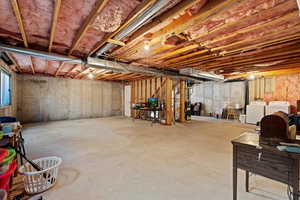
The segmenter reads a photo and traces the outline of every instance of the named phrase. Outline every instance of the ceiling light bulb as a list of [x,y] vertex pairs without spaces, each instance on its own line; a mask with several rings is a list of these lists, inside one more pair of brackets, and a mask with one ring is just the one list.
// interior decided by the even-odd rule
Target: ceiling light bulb
[[248,79],[253,80],[255,79],[255,75],[252,74],[248,76]]
[[144,47],[144,49],[148,51],[150,48],[149,44],[145,44]]
[[93,77],[94,77],[92,73],[89,73],[88,76],[91,80]]
[[147,52],[150,48],[150,42],[149,41],[145,41],[144,48]]

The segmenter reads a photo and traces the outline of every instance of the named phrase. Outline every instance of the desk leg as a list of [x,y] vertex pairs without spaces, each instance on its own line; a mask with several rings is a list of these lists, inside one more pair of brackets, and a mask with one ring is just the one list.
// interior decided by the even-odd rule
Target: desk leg
[[245,178],[246,182],[245,184],[246,188],[246,192],[249,192],[249,171],[246,171],[246,180]]
[[295,163],[293,170],[293,184],[292,182],[293,186],[293,200],[298,200],[299,198],[298,193],[299,195],[299,160],[296,160],[294,161]]
[[235,145],[233,145],[233,200],[237,200],[237,160],[236,162],[237,156],[237,150]]

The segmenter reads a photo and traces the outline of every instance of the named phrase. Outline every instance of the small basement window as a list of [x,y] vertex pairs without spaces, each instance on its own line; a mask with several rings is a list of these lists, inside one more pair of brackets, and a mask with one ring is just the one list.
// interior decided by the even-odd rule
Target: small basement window
[[0,101],[1,99],[0,106],[3,107],[9,105],[11,105],[11,74],[7,72],[2,69],[0,69],[0,80],[1,86]]

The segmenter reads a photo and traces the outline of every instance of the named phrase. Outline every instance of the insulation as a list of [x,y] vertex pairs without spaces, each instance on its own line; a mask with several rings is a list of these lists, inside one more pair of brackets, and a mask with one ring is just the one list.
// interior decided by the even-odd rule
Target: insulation
[[47,60],[35,57],[32,57],[32,63],[34,67],[36,73],[44,73],[47,69],[48,68],[48,64]]
[[79,65],[74,65],[72,69],[66,74],[63,76],[70,77],[75,77],[77,73],[78,74],[81,70],[81,66]]
[[61,2],[61,6],[58,18],[58,21],[56,29],[56,34],[54,39],[54,43],[59,44],[61,44],[58,49],[56,45],[55,44],[53,50],[59,53],[66,53],[69,48],[70,48],[73,41],[77,33],[77,32],[84,23],[89,14],[96,5],[97,0],[64,0]]
[[0,23],[1,21],[0,28],[0,36],[3,36],[21,40],[21,37],[16,19],[14,15],[14,13],[10,4],[10,0],[1,0],[0,3]]
[[[96,44],[102,40],[106,33],[101,31],[97,27],[93,26],[90,26],[76,49],[76,55],[80,55],[80,56],[88,54],[95,46]],[[108,4],[99,15],[100,17],[107,14],[107,13],[112,11],[112,7],[113,8],[119,7],[122,11],[122,23],[124,23],[126,19],[133,10],[139,5],[139,1],[135,0],[111,0]]]
[[[221,14],[216,15],[210,18],[204,22],[199,24],[195,24],[190,28],[186,31],[190,34],[191,39],[194,39],[200,35],[205,34],[216,28],[217,28],[225,24],[237,22],[239,20],[240,20],[245,17],[248,17],[255,14],[273,7],[281,3],[286,2],[286,0],[245,0],[233,7],[228,9]],[[294,0],[290,0],[288,1],[292,1]]]
[[50,33],[51,27],[52,15],[54,4],[53,0],[20,0],[19,3],[20,11],[23,18],[24,27],[27,35],[28,43],[43,47],[47,47],[49,42]]
[[20,67],[23,73],[24,72],[28,72],[26,73],[32,72],[31,67],[31,60],[29,56],[25,56],[21,54],[11,53],[12,57],[16,60],[16,62]]
[[[211,43],[214,39],[218,39],[219,36],[225,37],[235,32],[240,31],[245,28],[253,27],[257,25],[261,26],[273,20],[275,20],[281,17],[289,15],[292,12],[297,10],[297,7],[295,2],[289,1],[282,5],[265,11],[260,13],[259,15],[251,17],[249,17],[245,20],[242,21],[242,22],[229,25],[227,27],[215,32],[208,35],[198,40],[199,42],[203,42],[206,45]],[[260,35],[260,36],[264,35],[260,29],[259,31],[259,27],[253,31],[248,32],[244,34],[236,34],[235,36],[241,38],[235,38],[233,37],[222,41],[213,45],[212,46],[220,46],[232,43],[234,41],[238,41],[246,38],[250,35]],[[295,24],[298,20],[295,20],[295,15],[290,18],[291,19],[288,18],[282,22],[280,23],[282,24],[286,22],[291,22]],[[272,29],[277,27],[279,22],[277,23],[271,23],[270,25]],[[297,12],[297,16],[298,18],[298,14]],[[267,27],[266,30],[268,29]]]
[[74,64],[67,63],[66,62],[60,70],[58,74],[59,76],[64,75],[70,71],[74,66]]
[[53,75],[55,75],[56,72],[60,64],[60,62],[49,60],[48,63],[48,67],[46,71],[45,72],[45,73]]

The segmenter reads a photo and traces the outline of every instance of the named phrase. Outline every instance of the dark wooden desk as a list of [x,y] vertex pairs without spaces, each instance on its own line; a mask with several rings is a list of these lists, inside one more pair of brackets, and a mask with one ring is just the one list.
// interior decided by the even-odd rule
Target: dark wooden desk
[[246,174],[246,192],[249,192],[249,172],[289,185],[293,188],[293,199],[298,200],[299,186],[299,166],[300,154],[284,152],[279,151],[275,146],[266,145],[260,144],[259,139],[259,135],[254,133],[246,133],[237,138],[232,140],[233,148],[233,200],[237,200],[237,169],[245,170]]

